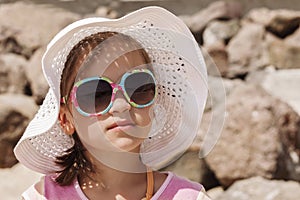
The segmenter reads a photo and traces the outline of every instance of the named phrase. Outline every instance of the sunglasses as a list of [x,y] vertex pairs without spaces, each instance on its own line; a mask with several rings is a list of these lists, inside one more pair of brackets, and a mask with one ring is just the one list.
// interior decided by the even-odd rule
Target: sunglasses
[[[136,108],[143,108],[149,106],[154,102],[156,95],[156,84],[154,76],[150,70],[146,69],[136,69],[123,75],[119,84],[112,82],[109,78],[103,77],[90,77],[79,81],[75,83],[71,91],[70,96],[70,100],[79,113],[83,115],[88,117],[95,116],[100,116],[108,112],[112,106],[115,99],[116,94],[119,89],[123,93],[125,98],[130,105]],[[63,102],[66,103],[65,98],[63,98]]]

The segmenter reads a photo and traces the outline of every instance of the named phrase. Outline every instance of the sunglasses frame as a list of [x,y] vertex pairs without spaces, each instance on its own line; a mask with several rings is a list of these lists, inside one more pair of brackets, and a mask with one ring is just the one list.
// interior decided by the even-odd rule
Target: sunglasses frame
[[[75,83],[70,93],[70,100],[78,112],[82,115],[88,117],[100,116],[106,114],[111,108],[115,99],[116,94],[119,90],[120,91],[122,92],[125,98],[130,105],[136,108],[144,108],[149,106],[153,104],[156,98],[157,94],[157,85],[156,80],[152,72],[148,69],[136,69],[129,72],[124,73],[119,84],[115,83],[108,78],[106,77],[92,77],[86,78]],[[96,113],[88,113],[82,110],[79,105],[77,99],[76,93],[79,86],[85,83],[90,81],[94,81],[95,80],[103,80],[109,83],[112,88],[112,90],[111,99],[109,104],[106,109],[100,112]],[[154,80],[155,88],[155,93],[153,98],[150,102],[146,104],[140,105],[132,101],[128,95],[125,88],[125,82],[127,78],[128,77],[133,74],[137,73],[141,73],[141,72],[149,74],[153,79]],[[66,97],[62,97],[62,102],[66,102]]]

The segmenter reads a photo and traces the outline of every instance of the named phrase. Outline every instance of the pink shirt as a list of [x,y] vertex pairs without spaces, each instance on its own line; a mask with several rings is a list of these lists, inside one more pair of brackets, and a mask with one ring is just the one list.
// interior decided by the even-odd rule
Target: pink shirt
[[[168,176],[158,191],[154,195],[150,200],[194,200],[203,199],[204,195],[204,189],[202,185],[198,183],[190,181],[181,177],[176,176],[172,172],[168,172]],[[77,200],[89,200],[85,195],[81,189],[77,180],[75,180],[73,184],[66,186],[60,186],[49,176],[45,176],[44,189],[45,189],[44,194],[45,199],[50,200],[70,200],[68,199]],[[34,199],[32,198],[25,198],[33,195],[29,193],[32,193],[28,189],[23,195],[24,199]]]

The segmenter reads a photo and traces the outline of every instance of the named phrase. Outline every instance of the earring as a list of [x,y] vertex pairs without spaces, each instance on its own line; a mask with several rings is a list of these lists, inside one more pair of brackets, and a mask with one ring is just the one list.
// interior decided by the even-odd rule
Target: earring
[[66,123],[68,124],[63,124],[63,127],[62,127],[64,131],[67,135],[72,135],[74,132],[75,131],[73,126],[71,125],[73,124]]
[[66,125],[66,129],[68,133],[70,132],[70,128],[69,125]]

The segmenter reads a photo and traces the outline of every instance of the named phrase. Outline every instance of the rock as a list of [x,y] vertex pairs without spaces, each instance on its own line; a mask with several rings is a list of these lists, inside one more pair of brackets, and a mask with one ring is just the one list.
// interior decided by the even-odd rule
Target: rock
[[214,176],[214,174],[208,169],[206,164],[203,159],[199,159],[198,151],[194,151],[188,150],[190,151],[185,152],[180,158],[170,165],[160,171],[171,171],[175,173],[175,174],[186,178],[193,181],[198,182],[204,185],[206,187],[204,188],[209,188],[214,187],[218,185],[218,182]]
[[166,171],[170,170],[177,174],[181,176],[183,176],[193,181],[199,182],[203,182],[203,177],[206,172],[207,172],[207,167],[206,169],[205,165],[202,160],[199,159],[198,152],[187,151],[180,159],[179,159],[172,165],[168,167],[167,167]]
[[259,84],[269,93],[273,96],[280,99],[282,101],[283,101],[289,105],[300,115],[300,95],[299,91],[300,79],[300,69],[290,69],[286,70],[271,70],[260,72],[256,72],[251,75],[252,76],[247,77],[247,82],[251,82],[254,83]]
[[265,30],[263,26],[259,24],[249,23],[244,23],[239,31],[235,37],[231,39],[227,47],[227,49],[229,56],[230,69],[228,75],[229,78],[240,76],[249,73],[249,71],[254,71],[264,67],[269,63],[267,55],[265,53],[265,47],[264,42]]
[[267,34],[266,39],[267,46],[269,59],[270,63],[271,64],[275,66],[279,69],[285,69],[300,68],[300,56],[299,58],[300,50],[299,38],[300,32],[300,28],[296,33],[288,37],[287,37],[283,40],[281,40],[275,37],[270,34]]
[[222,129],[227,116],[226,106],[227,96],[238,87],[243,82],[240,80],[230,80],[214,77],[209,76],[208,81],[209,93],[206,105],[205,111],[202,118],[199,133],[198,131],[197,136],[194,141],[190,148],[194,151],[199,151],[199,157],[204,158],[210,153],[218,141],[221,134],[223,130]]
[[261,85],[261,84],[265,78],[265,77],[268,73],[272,73],[277,70],[276,69],[275,66],[271,65],[268,66],[261,70],[251,72],[246,76],[245,81],[251,84],[257,84]]
[[239,22],[237,19],[231,19],[233,20],[225,21],[216,20],[209,23],[205,29],[203,33],[203,38],[204,46],[208,46],[213,45],[220,42],[225,44],[228,43],[233,36],[236,35],[240,27]]
[[292,108],[287,107],[283,104],[278,104],[274,113],[280,135],[280,153],[278,159],[278,163],[277,170],[275,174],[275,178],[287,179],[291,180],[300,181],[300,127],[300,119],[299,115],[294,112]]
[[207,99],[205,111],[208,111],[212,109],[212,106],[217,107],[226,103],[226,98],[231,92],[233,90],[241,84],[243,83],[241,80],[237,79],[232,80],[228,79],[225,79],[220,77],[208,76],[208,85],[209,95]]
[[278,158],[283,153],[282,149],[287,148],[296,149],[295,145],[281,142],[281,138],[290,137],[296,140],[300,133],[295,133],[295,130],[299,130],[300,126],[299,116],[287,105],[279,100],[274,98],[261,88],[253,84],[241,84],[231,92],[226,101],[226,108],[227,112],[226,119],[221,136],[211,152],[205,159],[208,165],[222,185],[227,187],[237,180],[254,176],[261,176],[267,178],[274,178],[277,172],[286,170],[284,165],[278,168]]
[[1,4],[0,11],[0,16],[1,20],[0,25],[0,29],[9,30],[10,33],[14,33],[9,38],[14,38],[17,44],[24,49],[30,49],[28,51],[32,52],[38,47],[46,45],[55,34],[64,27],[70,23],[80,18],[80,16],[76,14],[60,9],[56,8],[52,8],[40,5],[30,3],[26,2],[15,2],[17,3],[5,4]]
[[45,48],[40,48],[32,55],[26,68],[25,69],[26,75],[28,78],[30,85],[32,93],[33,98],[35,99],[36,103],[40,105],[42,102],[47,92],[49,87],[47,82],[43,74],[41,63],[42,57],[45,50]]
[[295,32],[284,39],[286,43],[291,44],[299,44],[300,40],[300,26]]
[[285,38],[287,36],[291,34],[299,27],[300,21],[300,11],[287,10],[285,9],[270,10],[266,8],[257,8],[259,9],[254,9],[249,12],[245,19],[253,21],[253,22],[261,24],[266,27],[267,30],[277,36],[281,38]]
[[220,42],[216,42],[216,43],[206,46],[203,47],[203,53],[207,69],[207,73],[212,76],[219,76],[226,77],[227,74],[229,69],[228,53],[227,52],[224,44]]
[[0,169],[0,180],[2,180],[0,183],[0,187],[1,199],[10,200],[21,199],[21,194],[34,183],[38,182],[39,181],[42,175],[38,173],[32,171],[25,167],[21,164],[18,163],[11,168],[4,169]]
[[207,8],[203,9],[191,16],[180,16],[180,17],[187,25],[195,35],[199,43],[202,43],[202,39],[201,36],[203,32],[204,29],[210,21],[217,19],[231,19],[235,18],[240,17],[242,13],[242,9],[240,4],[237,2],[230,2],[218,1],[210,4]]
[[267,180],[261,177],[255,177],[244,180],[240,180],[235,183],[227,190],[222,194],[215,199],[218,200],[230,200],[234,199],[243,200],[248,200],[252,199],[259,200],[293,200],[297,199],[300,195],[300,184],[297,182],[289,181],[271,180]]
[[0,32],[0,53],[12,53],[16,54],[25,55],[25,57],[29,57],[30,56],[32,52],[27,52],[18,44],[16,40],[13,36],[17,33],[16,31],[12,30],[14,28],[10,27],[11,28],[5,27],[1,27]]
[[[259,83],[265,90],[273,96],[288,104],[291,108],[287,110],[281,104],[277,106],[276,116],[281,116],[277,122],[277,126],[279,127],[282,146],[283,151],[280,155],[278,168],[282,170],[278,170],[277,177],[300,181],[300,138],[299,127],[300,121],[299,117],[300,113],[300,96],[299,92],[300,78],[300,69],[291,69],[289,70],[283,70],[271,71],[263,75]],[[291,109],[294,112],[290,112]]]
[[224,193],[224,189],[220,186],[207,190],[207,192],[208,196],[213,200],[215,200],[216,199]]
[[245,15],[244,19],[247,20],[251,21],[251,22],[260,24],[264,26],[268,26],[269,22],[270,24],[272,14],[271,13],[272,11],[270,9],[262,7],[263,8],[256,8],[251,10]]
[[119,16],[118,12],[109,7],[105,6],[101,6],[96,9],[95,13],[87,15],[84,16],[87,17],[102,17],[114,19],[118,17],[119,17]]
[[1,81],[0,88],[0,94],[3,93],[18,93],[23,94],[28,81],[27,80],[25,73],[25,68],[28,62],[27,62],[25,58],[19,55],[9,53],[7,54],[0,54],[0,83]]
[[13,153],[13,149],[19,139],[22,135],[29,122],[33,117],[38,108],[32,98],[19,94],[2,94],[0,97],[0,106],[1,104],[0,111],[0,167],[4,168],[13,166],[17,161]]

